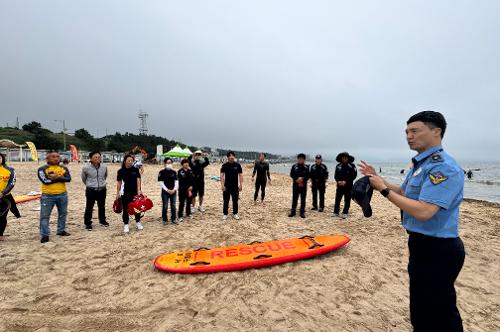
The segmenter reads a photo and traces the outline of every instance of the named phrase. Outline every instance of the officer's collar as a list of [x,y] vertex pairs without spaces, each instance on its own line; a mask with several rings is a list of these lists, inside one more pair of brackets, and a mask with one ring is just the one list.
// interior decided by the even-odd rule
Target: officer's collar
[[413,164],[415,165],[424,160],[435,153],[443,150],[443,148],[440,144],[439,146],[435,146],[431,148],[430,148],[423,152],[417,155],[413,158],[412,159]]

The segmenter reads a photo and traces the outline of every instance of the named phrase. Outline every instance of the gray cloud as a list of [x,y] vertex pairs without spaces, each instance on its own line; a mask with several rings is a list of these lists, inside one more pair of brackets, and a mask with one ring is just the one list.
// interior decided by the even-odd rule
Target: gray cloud
[[462,159],[500,160],[500,141],[497,137],[500,99],[500,46],[497,35],[500,30],[500,3],[496,1],[367,1],[350,2],[330,1],[254,1],[250,2],[220,1],[43,1],[3,2],[0,8],[0,105],[3,121],[13,123],[18,115],[23,122],[36,120],[53,127],[59,126],[53,119],[66,119],[70,129],[88,128],[95,134],[118,131],[138,132],[137,111],[142,109],[150,114],[149,127],[152,133],[178,139],[191,144],[268,151],[289,154],[302,151],[332,156],[340,150],[349,150],[364,158],[376,160],[409,158],[413,153],[407,149],[404,136],[405,121],[413,113],[427,108],[443,112],[450,123],[444,142],[451,153]]

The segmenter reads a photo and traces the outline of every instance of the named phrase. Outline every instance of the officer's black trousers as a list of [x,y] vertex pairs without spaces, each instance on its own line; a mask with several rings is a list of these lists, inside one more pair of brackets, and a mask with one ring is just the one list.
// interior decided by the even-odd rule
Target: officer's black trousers
[[454,283],[462,268],[465,257],[464,247],[460,238],[437,238],[415,233],[410,233],[408,244],[410,254],[408,268],[410,280],[410,317],[415,332],[437,332],[445,331],[450,332],[463,331],[461,316],[456,305],[456,295]]
[[305,213],[306,202],[307,190],[307,185],[302,186],[304,187],[299,187],[299,185],[295,183],[294,182],[293,189],[292,202],[292,206],[291,210],[294,214],[295,213],[297,208],[299,196],[300,196],[301,201],[300,208],[300,213],[303,214]]
[[319,207],[320,209],[324,209],[325,203],[325,194],[326,188],[325,184],[313,184],[312,189],[312,198],[313,200],[312,204],[314,208],[318,208],[318,192],[319,194]]
[[351,200],[351,198],[352,184],[347,184],[344,186],[340,186],[337,184],[335,200],[334,211],[335,214],[339,214],[340,210],[340,206],[342,198],[345,197],[344,207],[343,208],[343,212],[344,214],[348,214],[350,206]]
[[261,193],[261,201],[264,201],[265,196],[266,192],[267,179],[266,178],[262,179],[257,178],[255,182],[255,186],[254,201],[256,201],[258,197],[259,191],[260,189]]
[[86,205],[84,215],[84,225],[92,225],[92,215],[95,202],[97,201],[99,222],[102,223],[106,223],[105,206],[107,193],[106,188],[98,191],[90,188],[86,188]]

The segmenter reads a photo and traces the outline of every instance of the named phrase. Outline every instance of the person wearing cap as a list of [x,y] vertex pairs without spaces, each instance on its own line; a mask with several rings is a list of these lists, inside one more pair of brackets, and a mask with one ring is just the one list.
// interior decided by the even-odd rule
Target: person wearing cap
[[410,149],[418,153],[412,160],[413,165],[401,186],[395,185],[380,177],[372,166],[363,161],[359,164],[361,173],[370,177],[370,184],[392,203],[402,210],[402,223],[408,234],[409,260],[408,269],[410,285],[410,318],[415,331],[463,331],[462,321],[456,303],[455,281],[461,271],[465,257],[465,250],[459,235],[459,209],[463,199],[464,175],[460,165],[443,149],[442,140],[447,126],[445,118],[440,112],[424,111],[414,115],[407,121],[406,136]]
[[291,210],[288,216],[293,218],[296,214],[296,211],[298,203],[299,195],[301,200],[300,210],[300,214],[301,218],[306,218],[305,213],[307,190],[307,183],[310,175],[309,168],[305,163],[306,156],[302,153],[297,155],[297,163],[293,165],[290,172],[290,176],[293,180],[292,191],[292,205]]
[[229,202],[231,198],[233,207],[233,217],[236,221],[240,219],[238,212],[239,206],[239,194],[242,190],[243,180],[243,171],[241,165],[236,161],[236,157],[234,151],[229,151],[227,154],[228,161],[222,165],[220,172],[221,185],[221,189],[223,193],[223,220],[227,220],[229,208]]
[[193,190],[192,207],[193,211],[195,210],[196,200],[197,195],[198,197],[199,206],[198,210],[201,212],[205,212],[203,205],[204,194],[205,192],[205,187],[204,170],[210,163],[208,157],[205,155],[202,162],[203,151],[197,150],[194,154],[194,159],[192,155],[188,157],[189,165],[194,175]]
[[[310,176],[312,184],[312,196],[313,200],[312,205],[313,205],[312,210],[317,210],[320,212],[324,212],[325,199],[325,195],[326,187],[329,176],[328,168],[322,161],[322,156],[318,154],[315,158],[315,163],[310,168]],[[319,211],[318,208],[318,192],[319,194]]]
[[[267,154],[263,153],[260,153],[259,160],[255,161],[253,171],[252,180],[255,179],[255,185],[254,202],[257,202],[258,195],[260,189],[261,193],[261,203],[264,203],[266,192],[267,179],[271,183],[270,170],[269,163],[265,159]],[[256,174],[257,175],[256,180],[255,178]]]
[[349,212],[351,199],[351,194],[353,183],[357,176],[357,172],[356,167],[353,163],[355,159],[346,152],[341,152],[343,153],[338,154],[336,158],[337,164],[335,172],[335,180],[337,184],[335,199],[334,212],[334,216],[338,217],[340,212],[340,206],[343,196],[344,198],[344,204],[342,216],[344,219],[347,218]]

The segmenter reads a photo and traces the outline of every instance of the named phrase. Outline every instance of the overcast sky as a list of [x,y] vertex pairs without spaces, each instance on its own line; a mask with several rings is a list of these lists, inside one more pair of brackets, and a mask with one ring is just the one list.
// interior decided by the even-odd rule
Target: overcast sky
[[100,136],[107,132],[138,132],[139,122],[137,115],[139,108],[149,113],[148,125],[151,133],[177,139],[189,144],[290,154],[303,151],[309,154],[322,153],[328,157],[346,149],[361,158],[372,160],[405,160],[413,155],[406,145],[404,131],[407,118],[422,109],[441,111],[450,123],[444,142],[448,150],[459,159],[500,160],[500,1],[421,1],[270,1],[145,1],[105,0],[17,1],[0,0],[0,108],[2,125],[15,123],[17,115],[22,123],[36,120],[54,130],[61,127],[53,119],[65,119],[70,131],[83,127]]

